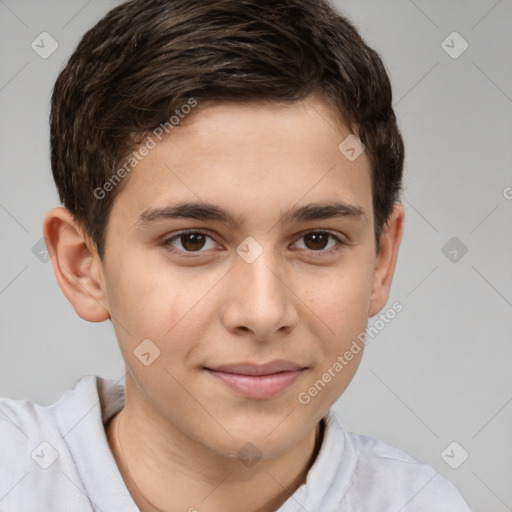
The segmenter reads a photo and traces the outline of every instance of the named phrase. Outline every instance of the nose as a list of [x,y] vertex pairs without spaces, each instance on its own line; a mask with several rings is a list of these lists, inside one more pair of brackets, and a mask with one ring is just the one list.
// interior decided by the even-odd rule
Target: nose
[[242,258],[237,256],[234,269],[229,273],[229,280],[226,284],[228,295],[221,309],[222,320],[226,328],[231,332],[238,335],[249,332],[259,341],[270,340],[280,332],[284,334],[289,333],[296,324],[299,318],[296,306],[297,298],[288,279],[285,264],[273,256],[270,250],[265,250],[256,260],[249,263]]

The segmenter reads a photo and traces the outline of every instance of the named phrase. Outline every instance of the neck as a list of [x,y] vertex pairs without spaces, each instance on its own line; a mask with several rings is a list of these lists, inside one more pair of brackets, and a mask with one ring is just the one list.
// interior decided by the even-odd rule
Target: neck
[[244,467],[238,459],[222,457],[196,442],[174,427],[148,419],[148,415],[140,411],[140,407],[131,409],[127,400],[124,409],[114,417],[107,427],[107,437],[114,457],[128,490],[141,512],[172,512],[176,511],[225,512],[271,512],[277,510],[306,479],[307,473],[317,455],[321,439],[320,424],[288,452],[277,458],[260,460],[252,467]]

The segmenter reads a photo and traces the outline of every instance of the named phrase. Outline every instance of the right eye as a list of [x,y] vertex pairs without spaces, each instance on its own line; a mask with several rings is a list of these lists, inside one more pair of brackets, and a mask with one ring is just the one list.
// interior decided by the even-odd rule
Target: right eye
[[[210,248],[214,248],[216,245],[212,238],[206,232],[195,230],[186,230],[177,233],[167,238],[163,241],[163,245],[171,252],[182,252],[186,257],[186,253],[203,253],[207,251],[201,251],[207,243],[208,239],[212,241]],[[176,246],[177,244],[181,245],[181,248]]]

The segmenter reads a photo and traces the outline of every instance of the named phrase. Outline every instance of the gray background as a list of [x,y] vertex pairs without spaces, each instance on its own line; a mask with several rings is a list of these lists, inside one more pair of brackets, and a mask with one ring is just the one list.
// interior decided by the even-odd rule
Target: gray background
[[[369,343],[360,370],[336,407],[347,429],[380,438],[428,463],[455,483],[475,511],[512,511],[512,388],[511,384],[512,276],[510,269],[512,250],[512,174],[512,1],[349,0],[336,3],[354,21],[369,44],[380,52],[392,78],[396,110],[406,145],[405,207],[406,229],[389,305],[398,300],[405,309]],[[42,237],[42,220],[46,211],[59,203],[49,167],[48,122],[50,93],[57,75],[84,32],[117,3],[97,0],[0,0],[0,106],[1,110],[0,265],[0,396],[33,400],[49,405],[86,373],[119,380],[124,374],[123,364],[110,323],[92,324],[79,319],[58,287],[50,262],[42,261],[31,251]],[[43,30],[49,32],[59,45],[54,53],[43,60],[30,45]],[[448,36],[456,30],[470,46],[457,59],[449,55],[462,49],[463,40]],[[442,252],[444,246],[454,236],[456,240]],[[461,465],[465,450],[470,455]]]

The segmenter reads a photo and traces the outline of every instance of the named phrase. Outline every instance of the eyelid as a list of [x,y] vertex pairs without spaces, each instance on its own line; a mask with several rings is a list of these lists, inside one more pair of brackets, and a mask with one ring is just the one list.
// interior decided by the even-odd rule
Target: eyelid
[[[209,232],[209,231],[202,228],[193,229],[193,228],[181,230],[164,238],[162,243],[169,252],[173,253],[177,252],[186,257],[194,257],[203,253],[207,253],[209,251],[186,251],[173,247],[170,242],[172,242],[181,236],[190,233],[192,233],[204,235],[217,243],[213,236]],[[297,241],[304,237],[305,235],[313,233],[320,234],[326,234],[335,239],[336,245],[328,249],[315,250],[301,249],[313,254],[323,255],[338,251],[348,243],[340,237],[339,234],[326,229],[317,228],[313,229],[304,230],[296,234]]]
[[328,249],[317,250],[299,249],[307,251],[310,254],[319,256],[331,254],[338,251],[343,247],[348,244],[338,232],[333,232],[327,229],[316,228],[318,229],[310,229],[302,231],[296,234],[297,241],[303,237],[308,234],[314,233],[319,234],[326,234],[335,239],[336,245]]
[[171,253],[178,253],[187,257],[195,257],[195,255],[199,255],[208,252],[203,250],[197,251],[186,251],[173,247],[170,243],[177,239],[181,236],[189,233],[200,234],[205,236],[217,243],[209,231],[202,228],[192,229],[188,228],[177,232],[168,236],[165,236],[162,242],[163,246]]

